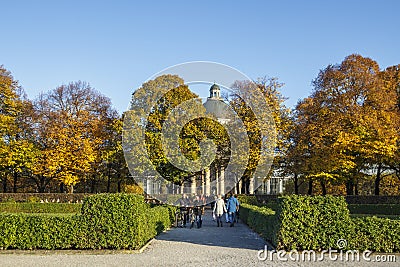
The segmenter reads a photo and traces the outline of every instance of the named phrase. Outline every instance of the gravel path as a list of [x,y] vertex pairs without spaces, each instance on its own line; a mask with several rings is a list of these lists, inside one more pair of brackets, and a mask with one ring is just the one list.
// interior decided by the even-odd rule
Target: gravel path
[[[275,254],[275,259],[262,261],[258,259],[257,252],[265,247],[265,241],[243,224],[239,223],[232,227],[225,225],[221,228],[216,227],[216,223],[211,220],[209,213],[204,220],[203,227],[199,229],[178,228],[170,230],[160,235],[150,243],[142,253],[126,251],[38,251],[31,252],[23,251],[5,251],[0,254],[0,266],[55,266],[59,267],[66,266],[188,266],[304,266],[399,266],[400,255],[396,255],[396,263],[383,263],[362,261],[358,262],[332,261],[327,259],[321,262],[291,261],[279,261]],[[376,259],[373,254],[371,259]]]

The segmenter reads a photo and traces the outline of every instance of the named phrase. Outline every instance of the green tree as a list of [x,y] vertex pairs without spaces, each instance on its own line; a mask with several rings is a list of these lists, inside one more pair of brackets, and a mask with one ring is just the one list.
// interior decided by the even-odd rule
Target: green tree
[[[229,139],[223,126],[217,122],[215,118],[206,115],[206,111],[197,95],[191,92],[180,77],[172,75],[163,75],[145,83],[133,94],[131,110],[124,114],[124,149],[128,165],[135,176],[145,177],[156,172],[165,179],[176,184],[182,185],[185,181],[189,181],[201,173],[203,167],[208,166],[213,163],[219,166],[227,163],[226,158],[229,153]],[[209,158],[207,153],[208,149],[202,148],[202,142],[207,139],[212,141],[216,148],[214,161],[208,162],[202,160]],[[176,132],[177,146],[168,146]],[[145,146],[142,145],[141,141],[145,139]],[[155,103],[150,103],[156,99]],[[163,132],[166,128],[168,132]],[[190,166],[198,166],[193,168]]]
[[[261,161],[265,160],[270,161],[275,169],[280,169],[283,157],[289,145],[288,140],[291,126],[290,111],[284,104],[285,99],[281,94],[279,90],[284,84],[278,82],[277,78],[267,78],[263,77],[255,81],[236,81],[232,87],[233,90],[229,97],[230,104],[243,122],[246,129],[250,147],[248,158],[248,163],[243,178],[242,176],[243,184],[242,193],[249,193],[249,187],[250,177],[253,176]],[[253,97],[246,99],[246,94],[254,92],[256,90],[262,93],[261,98],[255,98]],[[258,113],[259,119],[254,112],[253,108],[259,108]],[[262,147],[263,138],[267,138],[266,146]],[[269,177],[269,173],[261,173],[267,180]],[[263,159],[263,150],[266,150],[265,155],[270,158]],[[249,106],[250,102],[254,107]],[[264,122],[259,120],[264,118]],[[265,109],[261,108],[265,105]],[[270,168],[263,168],[267,170]]]

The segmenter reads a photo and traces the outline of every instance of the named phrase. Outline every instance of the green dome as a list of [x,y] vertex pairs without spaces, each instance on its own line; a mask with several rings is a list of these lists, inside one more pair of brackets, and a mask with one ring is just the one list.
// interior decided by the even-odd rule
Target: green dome
[[210,92],[216,90],[218,90],[219,92],[220,88],[217,84],[214,83],[210,88]]

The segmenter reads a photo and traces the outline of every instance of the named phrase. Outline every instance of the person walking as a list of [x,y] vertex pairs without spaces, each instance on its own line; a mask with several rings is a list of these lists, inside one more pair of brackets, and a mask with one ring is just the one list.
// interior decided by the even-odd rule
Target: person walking
[[231,194],[230,195],[227,202],[227,210],[229,218],[230,223],[230,227],[233,227],[235,222],[235,215],[239,208],[239,203],[237,199]]
[[227,212],[224,200],[223,200],[221,195],[218,195],[218,197],[215,203],[213,211],[216,217],[217,223],[217,227],[223,227],[222,217],[225,211],[226,212]]

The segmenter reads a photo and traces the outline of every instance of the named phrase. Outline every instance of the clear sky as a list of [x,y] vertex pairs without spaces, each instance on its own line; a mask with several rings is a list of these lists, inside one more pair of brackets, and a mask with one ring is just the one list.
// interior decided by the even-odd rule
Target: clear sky
[[400,0],[368,1],[197,1],[74,1],[37,0],[33,1],[0,1],[1,26],[0,61],[21,84],[31,100],[41,92],[50,90],[64,83],[79,80],[87,81],[96,89],[111,99],[116,109],[121,113],[127,108],[131,93],[152,75],[171,65],[196,60],[220,62],[236,68],[253,79],[262,76],[278,77],[280,81],[286,83],[281,92],[289,99],[286,104],[293,107],[299,99],[308,96],[312,89],[311,82],[322,68],[329,64],[339,63],[349,54],[358,53],[376,60],[382,68],[400,63],[400,31],[399,24]]

